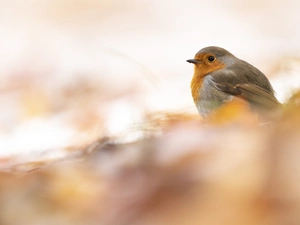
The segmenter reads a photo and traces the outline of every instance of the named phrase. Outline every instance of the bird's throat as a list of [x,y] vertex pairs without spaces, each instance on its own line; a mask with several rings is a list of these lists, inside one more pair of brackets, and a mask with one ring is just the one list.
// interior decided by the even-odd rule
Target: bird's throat
[[216,71],[224,68],[225,66],[225,64],[217,60],[216,60],[215,64],[211,65],[202,64],[196,65],[195,64],[194,70],[194,74],[191,82],[191,86],[192,96],[194,100],[194,101],[197,105],[197,103],[200,97],[199,91],[202,86],[203,81],[206,75],[207,75]]
[[202,85],[204,77],[201,73],[198,72],[200,71],[195,68],[194,74],[190,84],[191,88],[192,96],[195,103],[197,104],[198,101],[200,97],[199,95],[199,91]]

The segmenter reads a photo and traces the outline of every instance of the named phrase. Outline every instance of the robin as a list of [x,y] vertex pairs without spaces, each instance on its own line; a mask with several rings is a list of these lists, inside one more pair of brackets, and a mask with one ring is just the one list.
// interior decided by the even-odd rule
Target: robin
[[244,99],[248,102],[251,108],[262,110],[271,110],[281,105],[274,95],[274,91],[267,77],[255,67],[244,61],[239,59],[223,48],[211,46],[204,48],[197,52],[194,58],[186,61],[194,64],[194,74],[191,83],[191,90],[194,101],[200,115],[204,117],[204,118],[210,115],[224,104],[231,101],[236,98]]

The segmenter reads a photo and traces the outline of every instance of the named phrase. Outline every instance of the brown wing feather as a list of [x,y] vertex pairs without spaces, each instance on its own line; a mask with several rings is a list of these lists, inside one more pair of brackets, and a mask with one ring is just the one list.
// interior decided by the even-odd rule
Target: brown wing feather
[[234,86],[231,86],[227,84],[220,84],[216,83],[215,85],[218,89],[222,91],[242,98],[259,107],[266,108],[273,108],[277,107],[282,104],[275,98],[273,94],[270,93],[264,89],[254,84],[238,84]]
[[217,89],[226,93],[236,96],[240,97],[248,101],[253,105],[263,108],[272,108],[277,107],[282,104],[280,104],[274,95],[274,91],[270,83],[265,75],[259,70],[248,63],[238,59],[234,59],[237,61],[227,68],[212,73],[214,84]]

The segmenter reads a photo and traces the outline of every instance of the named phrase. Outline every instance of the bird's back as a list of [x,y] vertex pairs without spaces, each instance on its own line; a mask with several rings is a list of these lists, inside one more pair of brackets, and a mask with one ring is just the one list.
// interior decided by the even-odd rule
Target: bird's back
[[[227,102],[231,100],[234,96],[234,94],[220,89],[216,84],[221,84],[227,87],[234,87],[245,84],[251,86],[251,85],[259,87],[261,91],[266,93],[271,99],[273,98],[277,101],[274,95],[274,91],[271,84],[266,76],[259,70],[250,64],[242,60],[236,58],[236,62],[233,62],[228,66],[222,69],[213,72],[209,74],[204,77],[203,82],[199,91],[199,96],[201,96],[198,101],[197,109],[202,116],[206,117],[222,105]],[[258,104],[255,100],[262,97],[261,94],[263,93],[257,93],[257,96],[251,97],[248,101],[252,106],[256,107]],[[268,107],[268,103],[271,103],[273,106],[273,101],[264,101],[263,107]],[[253,92],[257,92],[257,88],[256,90]]]

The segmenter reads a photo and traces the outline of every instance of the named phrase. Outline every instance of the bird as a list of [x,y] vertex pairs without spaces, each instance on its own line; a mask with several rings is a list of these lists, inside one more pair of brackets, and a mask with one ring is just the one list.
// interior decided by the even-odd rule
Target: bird
[[245,61],[238,58],[228,51],[220,47],[213,46],[209,46],[198,51],[193,59],[188,59],[187,62],[194,64],[194,72],[190,86],[193,99],[199,113],[204,118],[206,118],[213,114],[221,107],[227,103],[237,98],[242,99],[248,103],[251,109],[262,112],[270,111],[280,106],[281,104],[275,96],[275,92],[267,77],[258,69]]

